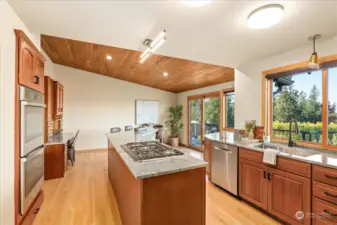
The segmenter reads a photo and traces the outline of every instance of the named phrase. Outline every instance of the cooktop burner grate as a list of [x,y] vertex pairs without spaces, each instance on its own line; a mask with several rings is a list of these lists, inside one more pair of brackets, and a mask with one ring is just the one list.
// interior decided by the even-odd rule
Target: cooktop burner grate
[[149,141],[147,142],[139,142],[129,143],[125,145],[121,145],[131,157],[136,161],[141,161],[159,158],[174,156],[182,155],[185,154],[173,148],[164,145],[154,141]]

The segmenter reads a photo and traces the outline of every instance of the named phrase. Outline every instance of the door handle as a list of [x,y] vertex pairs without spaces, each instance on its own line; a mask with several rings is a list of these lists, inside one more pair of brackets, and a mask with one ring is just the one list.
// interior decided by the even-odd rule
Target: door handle
[[231,153],[233,152],[227,149],[222,148],[215,146],[214,149],[221,151],[225,151],[226,152]]
[[263,174],[265,180],[266,178],[266,171],[264,171],[264,176]]
[[271,180],[271,173],[268,173],[268,180]]

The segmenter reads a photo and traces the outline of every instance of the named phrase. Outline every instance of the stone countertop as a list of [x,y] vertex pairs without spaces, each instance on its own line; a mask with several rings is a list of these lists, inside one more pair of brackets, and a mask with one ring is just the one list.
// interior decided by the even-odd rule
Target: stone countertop
[[207,166],[207,162],[204,161],[191,156],[183,149],[178,150],[184,153],[184,155],[155,159],[147,161],[139,162],[134,161],[131,156],[120,146],[131,142],[152,141],[155,139],[155,133],[153,132],[148,133],[144,134],[136,134],[132,131],[127,132],[123,132],[111,134],[112,133],[107,133],[106,135],[109,141],[114,147],[124,162],[136,179],[143,179],[151,177],[174,173],[198,168]]
[[75,134],[76,133],[70,132],[65,132],[67,133],[57,134],[53,134],[53,136],[49,139],[47,140],[49,141],[45,144],[48,145],[62,144],[66,144],[66,142],[72,138]]
[[[337,153],[333,153],[333,152],[322,149],[303,148],[297,147],[288,147],[287,145],[276,143],[271,143],[271,145],[276,144],[283,147],[279,151],[278,156],[284,157],[300,161],[302,161],[327,167],[337,169]],[[256,146],[261,145],[261,143],[254,143],[247,141],[241,141],[235,136],[233,132],[224,132],[222,136],[218,133],[213,133],[205,135],[205,138],[213,141],[227,144],[250,149],[255,151],[264,152],[264,149]]]

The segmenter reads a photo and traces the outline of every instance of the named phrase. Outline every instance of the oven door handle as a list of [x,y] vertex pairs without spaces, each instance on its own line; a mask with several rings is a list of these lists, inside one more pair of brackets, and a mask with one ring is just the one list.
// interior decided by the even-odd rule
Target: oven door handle
[[[32,157],[39,154],[40,153],[44,150],[45,145],[43,144],[39,146],[33,150],[28,154],[24,157],[22,157],[23,161],[25,158],[25,160],[30,157]],[[40,149],[42,150],[39,150]]]
[[45,108],[47,106],[45,104],[41,103],[31,102],[25,101],[21,101],[21,102],[23,105],[32,106]]

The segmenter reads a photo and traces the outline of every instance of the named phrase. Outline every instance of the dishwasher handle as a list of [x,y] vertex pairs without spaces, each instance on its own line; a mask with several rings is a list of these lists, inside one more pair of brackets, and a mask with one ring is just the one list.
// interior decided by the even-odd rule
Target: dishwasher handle
[[224,151],[227,153],[231,154],[232,152],[233,151],[223,148],[219,148],[221,147],[214,146],[214,148],[215,150]]

